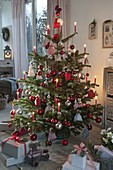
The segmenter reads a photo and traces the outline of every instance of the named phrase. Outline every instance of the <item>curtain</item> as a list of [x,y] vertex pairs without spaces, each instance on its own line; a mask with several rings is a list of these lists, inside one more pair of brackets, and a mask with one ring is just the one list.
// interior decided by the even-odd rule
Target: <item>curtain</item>
[[66,17],[67,3],[67,1],[65,0],[47,0],[47,23],[50,27],[51,31],[51,37],[54,33],[53,24],[54,24],[55,12],[55,7],[58,3],[60,8],[61,7],[62,8],[61,17],[62,18],[64,22],[63,23],[62,31],[63,33],[63,37],[67,37],[67,18],[69,17]]
[[28,62],[27,45],[27,40],[26,25],[26,21],[25,8],[25,4],[26,0],[13,0],[11,1],[12,7],[12,18],[13,24],[12,28],[13,32],[13,50],[14,58],[15,72],[15,76],[18,80],[18,78],[22,78],[23,76],[23,71],[28,71]]

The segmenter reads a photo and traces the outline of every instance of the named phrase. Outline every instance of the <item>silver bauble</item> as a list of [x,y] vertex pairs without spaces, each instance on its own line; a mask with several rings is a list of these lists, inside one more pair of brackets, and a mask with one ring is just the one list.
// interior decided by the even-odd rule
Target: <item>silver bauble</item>
[[19,107],[16,111],[16,114],[22,114],[23,113],[21,109]]
[[68,99],[65,103],[65,105],[70,106],[71,104],[71,103]]
[[59,122],[55,125],[56,129],[61,129],[62,128],[62,124],[63,123]]
[[25,90],[25,95],[29,95],[29,90]]

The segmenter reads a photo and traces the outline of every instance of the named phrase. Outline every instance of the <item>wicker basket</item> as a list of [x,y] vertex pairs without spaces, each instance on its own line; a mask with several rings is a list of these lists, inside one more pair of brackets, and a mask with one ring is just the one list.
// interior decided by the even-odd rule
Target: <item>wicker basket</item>
[[5,98],[0,98],[0,110],[1,110],[5,109],[7,101],[7,99]]
[[95,159],[97,158],[94,158],[95,161],[100,163],[100,170],[113,170],[113,159],[99,158]]

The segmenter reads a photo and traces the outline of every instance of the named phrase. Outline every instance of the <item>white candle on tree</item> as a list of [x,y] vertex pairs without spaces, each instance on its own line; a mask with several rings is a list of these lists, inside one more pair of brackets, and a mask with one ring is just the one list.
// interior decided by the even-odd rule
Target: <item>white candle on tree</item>
[[47,25],[47,34],[50,35],[50,27],[51,26]]
[[84,53],[86,53],[86,44],[84,44]]
[[60,102],[58,102],[58,112],[60,112]]
[[78,23],[74,22],[74,31],[76,34],[76,24]]
[[94,78],[94,82],[96,85],[96,75]]

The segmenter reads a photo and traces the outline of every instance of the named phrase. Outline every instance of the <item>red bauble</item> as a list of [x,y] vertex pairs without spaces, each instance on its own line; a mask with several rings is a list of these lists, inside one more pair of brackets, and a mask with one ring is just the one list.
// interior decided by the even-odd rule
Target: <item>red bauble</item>
[[46,99],[43,99],[42,102],[45,103],[47,102]]
[[41,76],[42,75],[42,71],[38,71],[38,75]]
[[87,126],[88,130],[92,130],[92,125],[90,124]]
[[46,144],[47,146],[51,146],[52,144],[52,142],[51,141],[47,141]]
[[55,11],[58,11],[59,7],[59,5],[56,5],[55,7]]
[[[56,70],[52,70],[51,73],[52,76],[54,76],[58,73],[57,72]],[[55,80],[56,80],[56,79],[55,78]]]
[[40,65],[40,70],[43,70],[44,66],[42,65]]
[[14,109],[10,111],[10,113],[13,117],[16,113],[16,112]]
[[76,79],[73,77],[71,77],[71,80],[74,81]]
[[30,137],[31,140],[34,141],[37,139],[37,135],[35,134],[31,134]]
[[90,107],[90,104],[86,104],[85,107],[88,108]]
[[69,122],[67,122],[66,126],[70,127],[71,125],[71,123]]
[[69,124],[68,123],[66,119],[63,123],[65,125]]
[[56,15],[57,17],[60,16],[60,12],[56,12]]
[[90,98],[94,98],[95,96],[95,92],[94,94],[93,90],[90,90],[88,93],[88,97]]
[[60,51],[60,53],[62,56],[65,52],[64,51]]
[[89,115],[88,113],[88,118],[92,119],[93,118],[93,114],[91,112]]
[[53,118],[52,120],[51,118],[51,122],[55,124],[58,123],[58,119]]
[[30,128],[28,128],[27,132],[30,133],[32,132],[32,129]]
[[68,140],[64,139],[63,141],[62,139],[62,145],[64,145],[64,146],[68,145]]
[[74,45],[70,45],[70,49],[74,50],[73,49],[76,47]]
[[31,95],[29,98],[30,101],[35,101],[35,96]]
[[76,71],[74,69],[73,74],[76,74]]
[[89,73],[86,73],[87,78],[89,75]]
[[98,117],[94,120],[98,123],[101,123],[102,120],[101,117]]
[[37,113],[40,115],[44,114],[43,113],[43,111],[44,110],[41,109],[37,110]]
[[62,72],[62,76],[65,76],[65,72]]
[[60,38],[60,35],[57,33],[53,35],[55,36],[53,37],[54,41],[59,42]]
[[40,84],[40,86],[45,87],[46,85],[44,82]]
[[22,93],[22,88],[18,88],[17,91],[17,92]]
[[69,97],[70,102],[71,101],[74,101],[76,99],[74,98],[76,97],[73,96]]
[[51,75],[49,73],[45,75],[47,76],[45,77],[50,78]]

